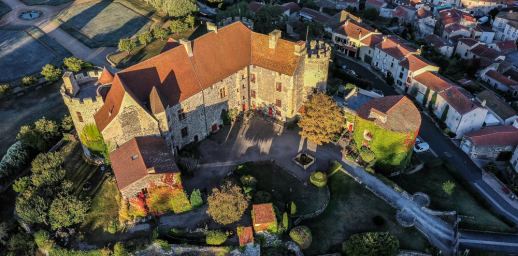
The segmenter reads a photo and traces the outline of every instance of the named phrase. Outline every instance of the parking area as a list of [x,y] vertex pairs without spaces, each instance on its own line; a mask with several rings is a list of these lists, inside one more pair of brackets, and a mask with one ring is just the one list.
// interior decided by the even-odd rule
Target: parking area
[[[438,157],[436,153],[434,152],[432,148],[429,148],[428,150],[421,152],[414,152],[419,159],[420,161],[424,163],[432,160]],[[418,136],[420,143],[426,143],[425,140],[424,142],[420,136]]]

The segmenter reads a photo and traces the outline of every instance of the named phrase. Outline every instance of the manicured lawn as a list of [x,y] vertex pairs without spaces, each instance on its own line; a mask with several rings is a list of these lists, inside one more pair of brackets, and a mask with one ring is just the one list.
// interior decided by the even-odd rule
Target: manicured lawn
[[178,40],[182,38],[186,38],[190,40],[193,40],[203,35],[207,32],[206,26],[201,25],[192,30],[188,30],[177,35],[173,33],[163,40],[159,39],[154,41],[150,43],[146,46],[140,45],[131,51],[130,54],[123,52],[109,56],[110,60],[117,64],[117,68],[126,68],[139,63],[155,56],[159,54],[162,50],[166,43],[169,38],[174,38],[172,39]]
[[[318,209],[324,204],[326,197],[325,188],[318,188],[310,183],[305,186],[297,179],[277,165],[269,162],[257,162],[253,164],[251,173],[249,174],[257,179],[256,187],[257,191],[266,191],[272,195],[272,201],[282,214],[286,211],[286,204],[292,201],[296,204],[297,214],[311,213]],[[235,174],[235,178],[239,179],[239,175]]]
[[10,12],[11,10],[11,8],[7,5],[4,3],[0,1],[0,19],[6,14]]
[[[357,183],[349,176],[342,172],[338,172],[330,178],[328,183],[331,193],[331,197],[329,205],[322,214],[314,218],[302,221],[300,225],[305,225],[309,227],[312,233],[313,241],[310,247],[304,251],[304,255],[317,255],[336,252],[341,252],[341,244],[354,234],[366,232],[387,232],[398,237],[400,244],[400,248],[420,251],[424,251],[428,243],[427,238],[419,231],[415,227],[408,228],[404,227],[397,223],[396,217],[396,210],[384,201],[365,188],[365,186]],[[373,221],[374,216],[381,216],[385,220],[385,224],[381,226],[376,226]]]
[[[448,211],[457,210],[459,214],[475,217],[473,218],[462,218],[461,227],[472,229],[511,232],[515,231],[508,226],[489,211],[477,202],[475,198],[446,170],[442,166],[431,170],[425,169],[411,175],[402,175],[391,178],[394,182],[411,194],[419,191],[428,194],[431,200],[430,208],[436,210]],[[453,194],[449,196],[443,191],[442,186],[448,180],[454,182],[455,186]]]

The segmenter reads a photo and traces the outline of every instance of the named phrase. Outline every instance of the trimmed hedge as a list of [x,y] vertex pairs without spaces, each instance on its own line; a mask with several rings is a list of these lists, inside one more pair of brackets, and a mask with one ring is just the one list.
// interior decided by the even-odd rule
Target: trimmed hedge
[[224,243],[227,240],[228,236],[227,234],[220,230],[214,230],[209,232],[206,238],[206,243],[210,245],[220,245]]
[[307,249],[311,245],[312,239],[312,235],[310,229],[306,226],[297,226],[290,231],[289,235],[292,240],[296,243],[298,244],[301,249]]
[[328,177],[331,177],[333,175],[342,168],[342,165],[336,161],[335,160],[331,160],[330,162],[330,166],[328,170]]
[[328,179],[326,174],[321,172],[316,172],[311,173],[310,179],[311,183],[318,187],[324,187],[327,183],[327,179]]

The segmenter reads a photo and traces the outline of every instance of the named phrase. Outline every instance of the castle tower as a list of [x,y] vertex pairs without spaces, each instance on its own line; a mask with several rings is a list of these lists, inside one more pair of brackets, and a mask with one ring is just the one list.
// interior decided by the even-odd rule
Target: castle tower
[[327,84],[329,64],[330,59],[331,55],[331,49],[330,45],[322,41],[311,41],[307,50],[306,55],[305,61],[304,84],[305,89],[309,94],[309,90],[313,90],[314,87],[320,92],[324,92]]
[[79,91],[79,87],[72,72],[65,72],[62,78],[63,78],[64,82],[64,88],[67,94],[70,95],[75,96]]

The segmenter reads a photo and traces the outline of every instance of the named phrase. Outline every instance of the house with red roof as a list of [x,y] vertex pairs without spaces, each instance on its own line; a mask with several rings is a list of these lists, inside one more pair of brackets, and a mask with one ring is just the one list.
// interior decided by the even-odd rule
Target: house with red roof
[[471,33],[469,28],[463,25],[461,25],[457,23],[452,23],[445,27],[442,33],[442,37],[446,39],[448,39],[451,37],[458,36],[469,37]]
[[442,54],[449,57],[453,54],[454,50],[454,46],[451,41],[452,40],[447,40],[437,35],[433,34],[429,34],[424,36],[423,40],[429,45]]
[[483,73],[482,72],[481,79],[487,83],[491,86],[501,91],[505,92],[510,91],[515,97],[518,96],[518,82],[510,78],[510,76],[506,76],[499,72],[495,70],[490,69]]
[[504,8],[500,9],[500,12],[496,15],[492,24],[492,28],[495,32],[495,40],[502,41],[506,41],[510,40],[515,41],[518,39],[518,7],[511,7],[509,8]]
[[472,29],[470,37],[488,44],[492,43],[495,33],[491,28],[485,26],[479,25],[478,25],[473,29]]
[[244,246],[246,245],[254,242],[253,234],[253,230],[251,226],[247,227],[238,227],[237,232],[239,238],[239,242],[240,246]]
[[[486,90],[476,95],[476,99],[482,104],[480,105],[486,106],[489,112],[488,112],[485,123],[486,123],[486,126],[497,125],[511,125],[518,117],[518,115],[515,110],[500,97],[493,92],[488,90]],[[497,120],[495,122],[490,122],[487,117],[491,117]]]
[[364,23],[359,19],[356,21],[352,19],[348,19],[340,26],[333,30],[333,39],[335,43],[336,50],[346,54],[351,57],[359,56],[359,52],[362,46],[367,46],[361,41],[373,35],[381,35],[380,32]]
[[417,76],[427,71],[435,72],[439,72],[439,67],[417,54],[412,54],[399,61],[397,71],[394,75],[395,81],[395,86],[399,88],[402,91],[407,91],[407,89],[411,84],[413,77]]
[[[444,38],[445,32],[446,27],[450,26],[454,24],[462,25],[464,27],[453,27],[455,29],[468,28],[468,30],[475,27],[477,24],[476,19],[472,17],[470,13],[454,8],[443,8],[438,11],[438,20],[436,28],[436,33],[440,35]],[[469,32],[467,36],[469,37]],[[451,30],[449,33],[451,34]]]
[[454,54],[458,54],[461,58],[466,59],[471,59],[475,57],[478,58],[485,58],[493,62],[500,60],[505,60],[505,55],[496,51],[492,49],[487,45],[483,42],[469,37],[461,38],[458,41],[457,47]]
[[424,35],[434,34],[435,26],[436,26],[437,20],[435,16],[431,10],[430,12],[430,7],[428,6],[423,6],[418,9],[415,15],[415,23],[417,23],[417,27],[419,32]]
[[[170,149],[162,137],[135,137],[123,144],[117,149],[110,153],[110,157],[115,177],[119,190],[124,198],[132,198],[136,197],[138,193],[143,192],[148,188],[152,182],[158,183],[163,179],[165,175],[179,174],[180,171],[175,162],[175,159]],[[174,179],[179,179],[179,175],[173,175]],[[176,182],[182,182],[178,180]]]
[[483,129],[465,134],[462,138],[460,146],[463,151],[469,156],[474,159],[478,159],[494,161],[510,161],[518,145],[518,129],[513,125],[507,125],[505,126],[495,126],[487,127]]
[[515,41],[511,40],[506,40],[508,41],[495,42],[487,45],[491,48],[502,54],[506,55],[507,54],[513,52],[517,50],[517,46]]
[[383,37],[383,41],[375,45],[374,57],[373,58],[371,64],[373,67],[378,69],[385,74],[394,76],[397,72],[398,67],[398,63],[410,55],[418,53],[418,50],[411,47],[409,42],[400,37],[396,35],[389,35]]
[[274,230],[275,233],[277,229],[277,221],[273,207],[272,202],[267,204],[253,205],[253,210],[251,211],[254,230],[257,232],[259,232],[270,229]]
[[506,6],[506,1],[508,0],[459,0],[459,3],[462,3],[463,7],[468,11],[473,13],[474,16],[484,16],[488,14],[491,9],[497,8],[499,9]]

